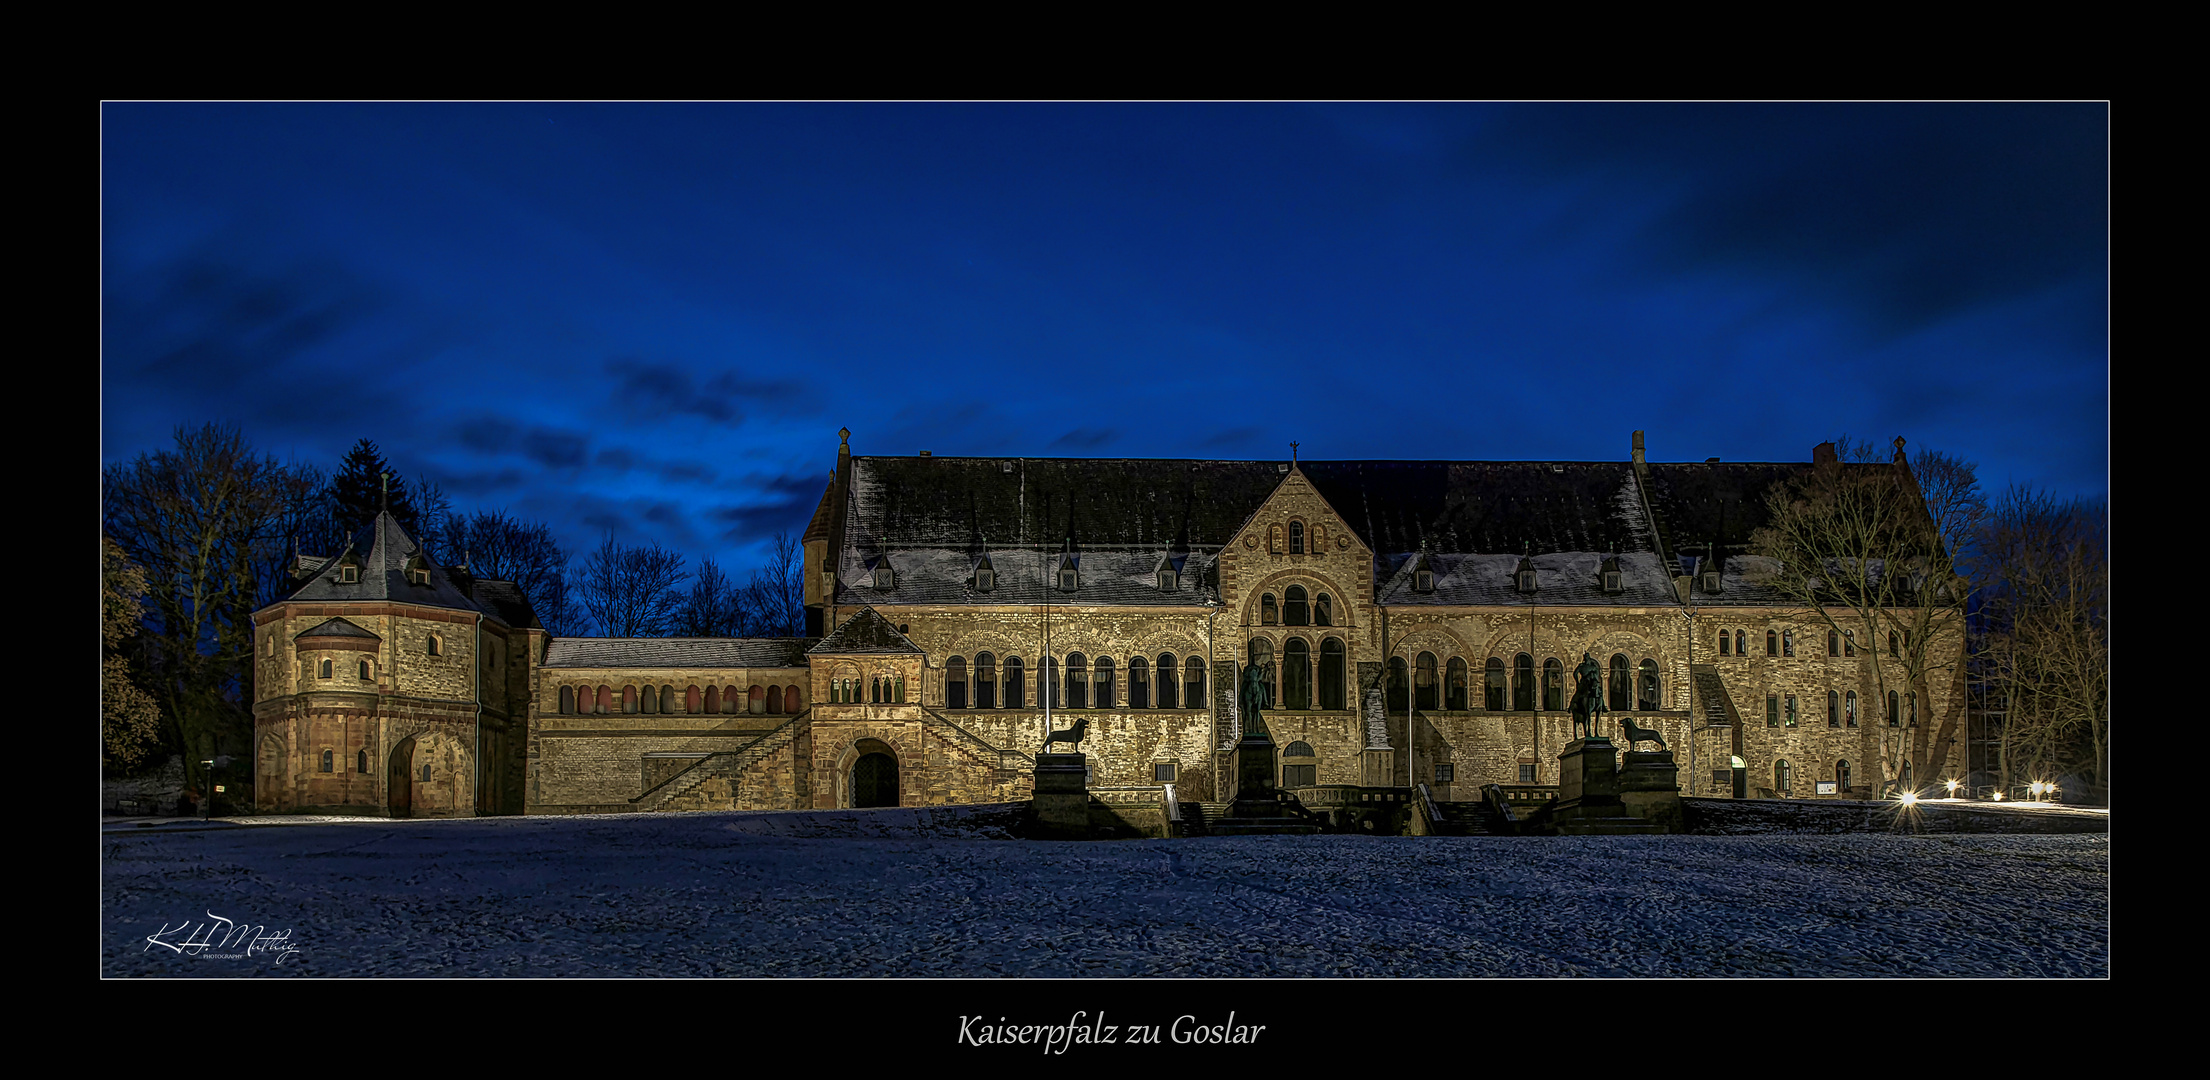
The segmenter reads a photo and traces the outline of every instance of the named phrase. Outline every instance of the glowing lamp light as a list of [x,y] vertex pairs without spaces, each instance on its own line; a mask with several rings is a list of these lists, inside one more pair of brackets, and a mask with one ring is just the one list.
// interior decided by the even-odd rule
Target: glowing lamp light
[[1951,795],[1953,797],[1961,782],[1951,779],[1945,782],[1947,789]]
[[1901,794],[1900,799],[1905,806],[1914,806],[1918,799],[1916,792],[1905,792]]

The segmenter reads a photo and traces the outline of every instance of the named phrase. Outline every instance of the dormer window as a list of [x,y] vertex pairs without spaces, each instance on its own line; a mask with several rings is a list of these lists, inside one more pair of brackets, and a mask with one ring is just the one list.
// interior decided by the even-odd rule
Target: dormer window
[[974,572],[973,587],[977,592],[991,592],[994,588],[995,575],[993,567],[986,559],[976,567]]
[[1601,582],[1604,593],[1617,594],[1623,592],[1623,574],[1620,568],[1619,561],[1616,557],[1605,560],[1601,567]]
[[1158,575],[1158,588],[1163,592],[1172,592],[1178,588],[1178,574],[1172,570],[1161,570]]
[[1434,576],[1433,571],[1422,565],[1414,574],[1414,591],[1422,593],[1432,593],[1434,589]]
[[1707,568],[1702,576],[1703,583],[1702,588],[1703,592],[1708,595],[1716,595],[1720,592],[1721,574],[1716,568]]
[[1078,590],[1078,566],[1071,556],[1062,558],[1057,573],[1059,591],[1070,592]]
[[1517,590],[1524,594],[1531,594],[1537,591],[1537,579],[1536,570],[1530,559],[1523,558],[1519,564],[1515,575]]
[[358,583],[359,579],[359,569],[357,565],[347,564],[339,567],[339,583],[349,584]]
[[883,590],[888,590],[894,587],[894,573],[886,560],[877,563],[872,571],[872,581],[874,589]]
[[408,570],[408,577],[411,584],[419,586],[428,586],[430,582],[429,570],[422,568],[417,568]]

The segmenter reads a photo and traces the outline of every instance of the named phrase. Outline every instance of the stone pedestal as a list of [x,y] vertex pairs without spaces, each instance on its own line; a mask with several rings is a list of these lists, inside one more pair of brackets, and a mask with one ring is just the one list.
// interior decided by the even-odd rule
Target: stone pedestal
[[1087,766],[1082,754],[1038,754],[1035,759],[1032,803],[1034,818],[1034,834],[1041,838],[1083,839],[1089,835],[1089,798],[1086,784]]
[[1207,830],[1215,835],[1279,834],[1310,834],[1319,832],[1318,825],[1282,801],[1276,787],[1276,750],[1271,738],[1263,733],[1245,734],[1235,749],[1236,794],[1225,816],[1208,823]]
[[1629,816],[1661,826],[1668,832],[1685,832],[1685,819],[1678,782],[1678,767],[1671,751],[1649,752],[1630,752],[1625,753],[1618,783],[1619,796],[1624,812]]
[[1569,743],[1560,757],[1560,798],[1547,809],[1544,830],[1561,835],[1606,835],[1660,833],[1668,830],[1629,814],[1622,797],[1616,747],[1607,738],[1592,736]]

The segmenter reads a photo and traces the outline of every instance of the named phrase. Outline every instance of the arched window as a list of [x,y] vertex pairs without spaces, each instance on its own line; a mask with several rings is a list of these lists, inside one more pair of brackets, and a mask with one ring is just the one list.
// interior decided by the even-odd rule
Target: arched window
[[1316,523],[1311,528],[1311,552],[1316,555],[1325,554],[1326,548],[1325,526],[1320,524]]
[[967,705],[966,665],[964,658],[955,656],[949,658],[946,663],[945,688],[946,707],[950,709],[964,709]]
[[334,773],[334,752],[326,749],[321,752],[320,771],[324,773]]
[[330,679],[334,677],[333,672],[333,661],[327,657],[320,661],[319,672],[319,677],[323,679]]
[[1288,525],[1289,554],[1304,554],[1305,550],[1304,526],[1301,522],[1293,521]]
[[563,686],[559,688],[559,713],[564,714],[572,714],[575,709],[575,697],[573,687]]
[[368,755],[366,749],[357,750],[356,767],[356,773],[365,774],[369,771]]
[[1838,793],[1847,793],[1850,786],[1850,765],[1845,759],[1837,761],[1835,774]]
[[767,688],[767,711],[771,714],[779,715],[784,713],[783,690],[781,686],[772,685]]
[[1783,647],[1783,655],[1789,657],[1796,656],[1793,630],[1783,631],[1782,637]]
[[1131,658],[1129,662],[1129,696],[1128,706],[1132,709],[1147,709],[1151,707],[1150,699],[1148,661],[1142,656],[1138,655]]
[[1285,592],[1285,601],[1283,615],[1284,624],[1290,626],[1309,626],[1309,610],[1306,590],[1301,585],[1291,585]]
[[1718,637],[1719,655],[1724,656],[1731,655],[1732,632],[1727,630],[1721,630]]
[[1172,709],[1176,707],[1178,669],[1174,655],[1170,653],[1161,653],[1156,658],[1155,680],[1156,708],[1163,709]]
[[1901,719],[1898,693],[1890,690],[1887,695],[1887,722],[1890,727],[1901,727]]
[[710,685],[705,688],[703,698],[703,708],[706,713],[716,713],[720,711],[719,704],[720,695],[718,687]]
[[1844,715],[1846,727],[1859,727],[1858,702],[1858,694],[1854,689],[1844,693]]
[[1321,709],[1340,710],[1347,708],[1346,691],[1346,655],[1342,639],[1330,637],[1321,643],[1319,671],[1319,696]]
[[700,711],[701,705],[701,695],[700,688],[695,684],[691,684],[686,687],[684,695],[684,711],[688,713],[696,713]]
[[802,710],[802,696],[800,687],[796,685],[786,685],[784,689],[784,700],[786,710],[791,713],[796,713]]
[[1791,694],[1785,696],[1785,726],[1792,728],[1798,726],[1798,704],[1796,695]]
[[430,764],[425,763],[420,767],[419,780],[423,783],[430,783],[432,774]]
[[1004,659],[1003,685],[1003,701],[1006,708],[1025,708],[1025,674],[1022,662],[1019,657],[1010,656]]
[[1830,627],[1827,633],[1827,656],[1840,656],[1839,639],[1839,633]]
[[1039,702],[1048,701],[1051,708],[1065,708],[1059,677],[1059,663],[1058,658],[1046,655],[1039,670]]
[[1562,711],[1566,709],[1565,698],[1565,674],[1562,661],[1554,656],[1544,660],[1543,699],[1543,708],[1550,711]]
[[1853,658],[1856,654],[1854,638],[1854,630],[1844,632],[1843,638],[1844,656]]
[[442,643],[440,636],[434,633],[427,636],[426,649],[426,654],[430,656],[443,656]]
[[1385,694],[1385,708],[1391,715],[1400,715],[1407,711],[1409,703],[1408,689],[1409,678],[1404,657],[1392,656],[1387,660]]
[[1183,707],[1187,709],[1206,709],[1206,663],[1201,657],[1193,656],[1186,659],[1183,672]]
[[1889,635],[1889,645],[1891,658],[1899,656],[1899,640],[1896,632],[1891,631]]
[[994,653],[982,652],[976,655],[974,662],[973,707],[980,709],[996,707],[997,683],[996,663]]
[[1639,665],[1638,698],[1637,708],[1644,711],[1655,711],[1662,708],[1659,680],[1659,669],[1654,660],[1645,658]]
[[1303,710],[1310,709],[1312,705],[1311,696],[1310,654],[1308,643],[1300,638],[1290,638],[1284,645],[1282,673],[1283,681],[1283,705],[1284,709]]
[[1265,695],[1263,703],[1264,707],[1274,707],[1278,699],[1276,689],[1278,685],[1271,642],[1263,638],[1254,638],[1249,641],[1247,651],[1247,664],[1260,672]]
[[1436,656],[1430,652],[1421,652],[1416,659],[1414,677],[1414,708],[1432,710],[1438,707],[1437,677],[1438,673],[1438,662]]
[[1915,726],[1918,718],[1917,713],[1915,692],[1911,692],[1907,697],[1907,725]]
[[1838,728],[1842,726],[1842,720],[1839,694],[1835,691],[1830,690],[1827,695],[1828,701],[1829,728]]
[[663,684],[659,693],[659,704],[661,713],[674,713],[676,709],[676,698],[673,686]]
[[632,685],[625,685],[621,692],[621,711],[625,714],[633,714],[639,711],[636,688]]
[[765,690],[761,684],[750,684],[747,690],[746,700],[747,704],[746,711],[753,714],[762,714],[766,711]]
[[1284,550],[1284,532],[1281,525],[1276,524],[1269,527],[1269,534],[1268,549],[1270,553],[1281,554]]
[[1314,607],[1314,625],[1325,627],[1332,626],[1332,600],[1329,594],[1322,593],[1317,597]]
[[1293,741],[1282,752],[1282,757],[1315,757],[1315,752],[1309,743],[1302,741]]
[[1746,631],[1738,629],[1735,632],[1735,653],[1739,656],[1747,656]]
[[1099,657],[1094,661],[1093,694],[1095,708],[1112,708],[1115,703],[1115,690],[1116,674],[1114,660],[1109,657]]
[[1783,758],[1775,762],[1775,773],[1776,791],[1783,796],[1787,796],[1791,793],[1792,783],[1792,764]]
[[1776,631],[1768,630],[1766,634],[1766,656],[1779,656],[1778,637]]
[[372,671],[371,665],[368,660],[364,659],[358,663],[359,680],[364,681],[372,681],[374,677]]
[[1515,679],[1513,708],[1517,711],[1534,711],[1537,706],[1537,690],[1533,657],[1525,653],[1515,656]]
[[1068,655],[1066,662],[1066,678],[1065,691],[1068,708],[1080,709],[1089,707],[1087,659],[1083,653],[1075,652]]
[[1260,607],[1260,620],[1262,625],[1275,625],[1279,622],[1277,603],[1275,596],[1270,593],[1262,595]]
[[1485,664],[1484,708],[1493,711],[1502,711],[1506,709],[1507,698],[1506,671],[1504,663],[1500,658],[1492,657]]
[[722,713],[739,713],[744,711],[747,707],[745,700],[734,685],[724,685],[722,689]]
[[1444,709],[1455,711],[1462,711],[1468,708],[1469,675],[1468,666],[1463,658],[1453,656],[1447,665],[1445,674]]
[[1631,695],[1629,660],[1622,654],[1616,654],[1610,659],[1608,685],[1609,693],[1608,708],[1614,712],[1625,712],[1631,708]]
[[657,712],[658,701],[656,689],[648,685],[642,689],[641,702],[641,711],[649,714]]

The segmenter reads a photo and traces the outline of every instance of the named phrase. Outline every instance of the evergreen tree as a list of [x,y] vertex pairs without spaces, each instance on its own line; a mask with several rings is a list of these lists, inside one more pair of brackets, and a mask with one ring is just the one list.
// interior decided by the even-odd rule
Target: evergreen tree
[[412,536],[420,537],[420,514],[411,499],[405,482],[390,466],[375,443],[364,436],[346,456],[331,481],[331,499],[341,524],[350,533],[372,522],[384,504],[384,474],[391,473],[388,506],[395,519]]

